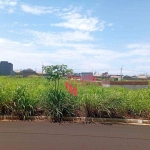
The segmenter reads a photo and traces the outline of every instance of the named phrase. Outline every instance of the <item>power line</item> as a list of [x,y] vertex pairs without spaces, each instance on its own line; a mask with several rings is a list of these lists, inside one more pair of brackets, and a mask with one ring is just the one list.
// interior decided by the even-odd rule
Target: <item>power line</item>
[[[117,68],[103,69],[94,68],[92,69],[99,72],[102,71],[102,72],[107,70],[107,72],[115,70],[113,71],[117,70],[118,72],[120,70],[120,72],[124,73],[122,72],[126,71],[135,72],[143,73],[147,72],[145,73],[150,73],[150,72],[138,70],[133,70],[135,69],[131,70],[133,69],[127,69],[121,68],[121,70],[119,68]],[[41,66],[41,65],[30,65],[30,68],[37,67],[35,68],[39,70],[39,68],[41,68],[40,70],[42,70]],[[73,68],[73,70],[77,71],[80,70],[78,71],[85,70],[90,70],[90,68],[84,69],[86,68],[79,68],[81,69],[77,68]],[[16,69],[15,68],[14,66],[14,70],[19,70],[20,70],[18,66]],[[43,63],[42,61],[42,67],[43,65],[44,67]],[[22,71],[22,67],[20,67],[21,69]]]

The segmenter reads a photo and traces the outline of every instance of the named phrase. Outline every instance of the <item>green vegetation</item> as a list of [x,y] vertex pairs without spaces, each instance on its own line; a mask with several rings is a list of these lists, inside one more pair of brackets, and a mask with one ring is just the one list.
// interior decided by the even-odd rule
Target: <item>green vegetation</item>
[[71,99],[66,95],[66,91],[63,91],[63,87],[60,87],[60,79],[64,76],[68,74],[66,73],[71,73],[72,71],[71,69],[67,69],[67,65],[50,65],[52,66],[47,66],[43,67],[43,68],[47,75],[46,79],[47,79],[54,88],[50,88],[48,92],[47,93],[47,99],[46,103],[47,105],[47,109],[49,113],[49,115],[53,117],[53,121],[56,122],[58,121],[61,122],[63,117],[65,113],[68,114],[70,113],[71,104],[69,100]]
[[89,83],[85,84],[75,83],[71,83],[78,88],[78,96],[75,97],[69,93],[66,89],[64,82],[67,81],[63,79],[59,79],[59,89],[55,88],[55,84],[53,84],[53,81],[46,80],[44,77],[36,78],[38,77],[27,78],[5,77],[0,77],[0,115],[14,115],[18,117],[23,120],[28,119],[29,116],[38,115],[48,115],[54,118],[54,121],[61,121],[63,116],[77,116],[98,117],[102,117],[135,118],[143,118],[150,119],[150,89],[133,90],[129,90],[124,88],[116,87],[106,88],[96,85]]

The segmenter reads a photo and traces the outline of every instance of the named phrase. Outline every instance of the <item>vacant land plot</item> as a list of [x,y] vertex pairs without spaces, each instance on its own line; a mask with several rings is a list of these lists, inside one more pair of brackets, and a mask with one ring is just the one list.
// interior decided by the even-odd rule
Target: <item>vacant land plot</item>
[[17,116],[21,119],[28,119],[28,116],[41,115],[48,115],[54,117],[55,121],[64,116],[71,116],[94,117],[102,117],[125,118],[141,118],[150,119],[150,88],[137,90],[131,90],[123,88],[117,87],[112,87],[108,88],[98,85],[87,82],[82,84],[81,82],[73,81],[68,81],[68,84],[72,84],[72,87],[76,87],[77,91],[76,96],[74,96],[68,92],[65,86],[66,80],[61,79],[59,85],[59,89],[55,90],[54,82],[50,82],[45,79],[41,77],[33,78],[26,78],[4,77],[0,77],[0,115],[13,115]]

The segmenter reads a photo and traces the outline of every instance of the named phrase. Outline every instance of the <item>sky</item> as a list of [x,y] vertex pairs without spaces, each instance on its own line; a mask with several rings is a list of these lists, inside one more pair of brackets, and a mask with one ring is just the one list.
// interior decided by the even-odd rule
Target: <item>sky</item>
[[75,72],[85,72],[90,71],[98,73],[108,72],[110,74],[120,74],[122,67],[122,75],[133,75],[146,74],[150,75],[150,0],[0,0],[0,61],[8,61],[12,63],[14,70],[20,70],[30,68],[38,72],[42,71],[42,65],[46,66],[49,65],[59,65],[64,64],[66,65]]

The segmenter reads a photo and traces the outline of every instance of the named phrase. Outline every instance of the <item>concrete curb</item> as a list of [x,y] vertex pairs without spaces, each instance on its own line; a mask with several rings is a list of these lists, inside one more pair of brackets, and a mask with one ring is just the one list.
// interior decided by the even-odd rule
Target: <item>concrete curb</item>
[[[0,116],[0,121],[11,121],[20,120],[18,116],[6,115],[2,116]],[[42,120],[51,120],[51,117],[47,116],[30,116],[29,115],[28,120],[37,120],[35,121]]]
[[65,117],[64,120],[65,121],[81,122],[86,122],[86,123],[90,122],[88,123],[92,122],[107,123],[111,123],[116,124],[114,123],[119,123],[132,124],[130,123],[136,124],[140,124],[138,125],[143,124],[149,124],[150,126],[150,120],[135,119],[124,119],[110,118],[95,118],[81,117]]
[[[134,124],[143,125],[147,124],[145,125],[150,125],[150,120],[134,119],[126,119],[110,118],[99,118],[83,117],[65,117],[64,116],[63,121],[68,121],[78,123],[76,122],[88,123],[92,123],[96,122],[101,123],[108,123],[117,124],[121,123],[126,124]],[[47,120],[51,121],[52,120],[50,116],[29,116],[28,120],[34,120],[36,121]],[[6,115],[4,116],[0,116],[0,121],[15,121],[20,119],[16,116],[10,116]]]

